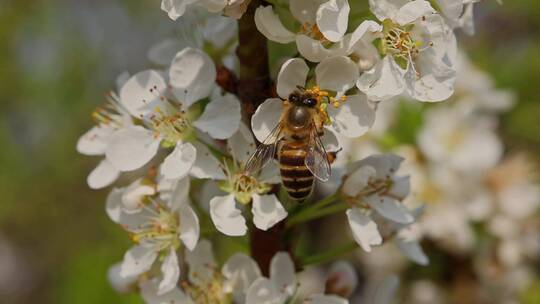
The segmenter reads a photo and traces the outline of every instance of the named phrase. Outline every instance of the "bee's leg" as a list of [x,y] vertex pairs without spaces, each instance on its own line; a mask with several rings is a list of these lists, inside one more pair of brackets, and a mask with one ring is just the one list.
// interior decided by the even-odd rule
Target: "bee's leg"
[[341,148],[336,151],[327,152],[327,158],[329,163],[332,164],[336,160],[337,156],[337,154],[343,150],[343,148]]

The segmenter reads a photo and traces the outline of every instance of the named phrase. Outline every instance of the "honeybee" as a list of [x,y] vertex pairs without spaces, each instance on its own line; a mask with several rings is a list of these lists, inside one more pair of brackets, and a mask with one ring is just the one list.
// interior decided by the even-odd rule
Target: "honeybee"
[[260,144],[246,163],[246,172],[251,173],[259,171],[271,160],[276,156],[279,162],[282,185],[286,189],[289,196],[292,200],[302,201],[309,196],[312,190],[315,178],[324,182],[329,180],[331,173],[330,159],[324,147],[320,137],[324,134],[323,128],[324,120],[319,110],[319,100],[313,92],[300,87],[284,100],[284,107],[277,125],[264,141]]

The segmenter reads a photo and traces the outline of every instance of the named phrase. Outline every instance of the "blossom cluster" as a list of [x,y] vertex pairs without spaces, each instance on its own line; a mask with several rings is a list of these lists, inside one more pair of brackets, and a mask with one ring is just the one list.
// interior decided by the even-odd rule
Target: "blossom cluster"
[[[109,93],[107,103],[92,114],[97,124],[80,138],[76,148],[81,154],[102,156],[102,160],[88,176],[89,187],[96,189],[107,187],[119,180],[126,186],[113,188],[107,199],[106,210],[111,220],[126,230],[134,245],[125,253],[123,261],[111,268],[110,280],[118,291],[138,290],[147,303],[347,303],[354,293],[358,281],[354,267],[345,262],[337,262],[316,284],[326,283],[325,287],[311,288],[300,270],[307,266],[286,238],[281,239],[283,246],[273,253],[267,270],[258,255],[245,249],[225,258],[222,264],[214,256],[213,241],[238,239],[245,247],[250,246],[246,236],[259,231],[304,229],[309,222],[340,213],[347,221],[353,247],[369,252],[375,247],[390,242],[396,245],[407,258],[423,266],[429,262],[419,243],[422,236],[444,240],[447,235],[445,229],[466,229],[467,225],[453,222],[443,226],[445,220],[469,221],[470,214],[437,215],[437,208],[427,208],[421,204],[443,199],[437,207],[475,213],[501,212],[500,221],[508,220],[504,204],[497,210],[485,211],[486,198],[503,201],[502,196],[511,196],[494,176],[491,186],[500,188],[485,190],[484,172],[493,170],[495,177],[503,147],[494,133],[493,114],[510,106],[506,94],[493,91],[489,84],[459,78],[474,75],[457,48],[455,29],[473,33],[472,8],[475,1],[369,0],[372,18],[363,20],[353,29],[349,28],[352,0],[308,0],[272,1],[265,6],[254,0],[162,0],[161,7],[171,19],[186,18],[192,12],[202,17],[192,24],[196,41],[166,41],[149,50],[149,58],[154,67],[131,75],[124,73],[118,79],[116,92]],[[301,204],[290,199],[280,185],[279,164],[272,160],[256,173],[245,169],[259,142],[264,144],[282,119],[286,101],[300,88],[315,99],[324,130],[318,130],[323,149],[337,155],[329,182],[317,184],[307,202]],[[267,40],[280,44],[294,44],[295,56],[280,59],[281,67],[276,67],[275,88],[249,117],[243,105],[251,101],[223,83],[223,78],[241,72],[242,66],[233,49],[245,47],[238,41],[238,19],[244,18]],[[385,153],[377,139],[385,130],[398,98],[430,103],[443,101],[455,94],[457,101],[450,106],[429,108],[415,149],[394,149],[395,154]],[[398,283],[393,277],[384,281],[369,303],[390,303]],[[428,193],[434,182],[441,182],[436,197],[417,195]],[[422,162],[415,163],[411,150],[422,154]],[[537,195],[531,184],[519,185],[528,188],[530,195]],[[465,201],[473,202],[464,209],[460,205]]]

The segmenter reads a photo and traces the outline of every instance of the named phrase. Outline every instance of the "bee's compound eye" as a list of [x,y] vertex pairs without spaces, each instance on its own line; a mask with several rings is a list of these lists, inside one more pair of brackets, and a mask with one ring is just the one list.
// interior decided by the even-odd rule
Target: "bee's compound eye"
[[317,102],[318,101],[314,98],[306,98],[303,102],[306,106],[311,107],[312,107],[316,106]]
[[299,101],[299,99],[298,95],[297,95],[293,93],[294,94],[290,94],[288,99],[290,99],[288,100],[292,103],[295,103]]

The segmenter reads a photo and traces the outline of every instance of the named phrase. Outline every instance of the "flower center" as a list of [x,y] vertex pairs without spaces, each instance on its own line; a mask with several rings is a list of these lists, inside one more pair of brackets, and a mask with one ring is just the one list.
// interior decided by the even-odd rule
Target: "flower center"
[[[422,48],[424,42],[420,40],[416,40],[413,36],[411,31],[414,25],[405,26],[401,26],[394,24],[390,21],[384,23],[385,31],[384,29],[383,45],[384,53],[390,53],[399,65],[404,69],[411,67],[416,74],[419,74],[415,66],[414,60],[426,48]],[[432,46],[432,42],[430,42],[428,47]]]
[[170,114],[158,107],[157,107],[150,118],[150,124],[156,135],[162,137],[162,145],[165,147],[174,147],[178,141],[185,139],[191,132],[191,123],[187,118],[184,111],[179,112],[177,111],[172,114]]
[[178,237],[179,231],[179,219],[177,213],[171,211],[167,208],[163,207],[159,202],[152,202],[152,204],[145,206],[145,211],[147,211],[151,214],[145,223],[139,226],[137,232],[132,233],[131,238],[135,243],[141,243],[141,242],[153,244],[158,252],[159,251],[169,248],[177,249],[181,245]]
[[248,204],[251,200],[253,194],[264,194],[271,190],[270,184],[259,182],[257,178],[250,175],[236,165],[234,161],[232,165],[225,163],[224,165],[224,170],[228,178],[219,184],[220,189],[228,193],[234,194],[237,201],[243,204]]
[[317,25],[318,24],[312,24],[308,22],[306,22],[302,24],[302,25],[299,32],[306,35],[311,38],[319,41],[324,44],[324,43],[328,43],[331,41],[327,40],[320,30]]
[[233,302],[229,292],[224,288],[223,277],[219,271],[218,271],[209,265],[204,269],[206,270],[205,274],[193,273],[193,276],[198,280],[195,282],[189,282],[185,281],[181,283],[184,291],[188,294],[195,304],[229,304]]

